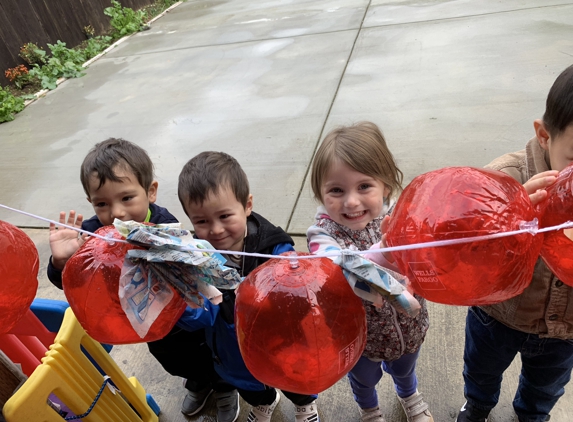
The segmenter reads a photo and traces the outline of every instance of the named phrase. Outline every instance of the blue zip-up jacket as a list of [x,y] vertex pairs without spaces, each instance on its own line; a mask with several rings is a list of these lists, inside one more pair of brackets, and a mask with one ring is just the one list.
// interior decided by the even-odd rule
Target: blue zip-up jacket
[[[181,328],[191,331],[204,328],[207,342],[213,353],[215,369],[222,379],[236,387],[250,391],[259,391],[265,389],[265,385],[254,378],[247,368],[240,353],[234,322],[235,291],[223,291],[223,302],[218,305],[214,305],[205,298],[205,308],[199,309],[193,309],[188,306],[177,324]],[[292,239],[279,227],[274,226],[260,215],[253,213],[247,218],[247,235],[245,239],[245,251],[277,255],[289,251],[294,251]],[[246,276],[254,269],[268,260],[267,258],[245,257],[244,265],[239,271],[242,276]],[[227,266],[235,266],[232,262],[228,261]]]

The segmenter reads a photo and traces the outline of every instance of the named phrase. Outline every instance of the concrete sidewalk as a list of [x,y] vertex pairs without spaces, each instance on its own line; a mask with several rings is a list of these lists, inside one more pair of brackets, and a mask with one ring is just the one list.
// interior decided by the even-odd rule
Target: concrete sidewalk
[[[367,0],[279,1],[187,1],[156,22],[149,31],[137,34],[92,65],[84,78],[69,80],[18,115],[15,121],[0,125],[0,203],[54,219],[60,210],[75,209],[87,215],[93,214],[79,183],[79,164],[92,145],[111,136],[129,139],[146,148],[154,161],[160,186],[158,203],[168,208],[189,228],[177,199],[176,185],[178,173],[187,160],[203,150],[223,150],[235,156],[249,175],[256,210],[292,234],[301,236],[312,222],[316,204],[312,201],[307,176],[312,156],[322,136],[334,126],[369,119],[380,125],[408,183],[415,175],[445,166],[460,165],[482,166],[503,153],[520,149],[533,134],[532,120],[542,116],[547,93],[556,76],[573,61],[573,1],[509,0],[460,0],[427,2]],[[462,357],[465,308],[431,305],[431,327],[419,361],[420,390],[424,393],[437,422],[453,421],[463,401]],[[186,419],[178,412],[182,396],[182,382],[166,374],[148,353],[145,345],[116,347],[112,353],[127,374],[136,376],[162,407],[161,421],[215,420],[214,402],[210,400],[204,416]],[[358,421],[358,413],[345,379],[319,397],[322,421]],[[489,421],[493,422],[515,421],[511,404],[519,372],[515,363],[506,374],[502,396]],[[379,387],[380,401],[389,422],[405,421],[387,375]],[[552,422],[567,422],[573,419],[573,397],[568,391],[552,413]],[[0,209],[0,219],[25,227],[43,227],[45,223]],[[48,255],[46,230],[29,230],[41,252],[43,277]],[[283,399],[273,420],[293,421],[293,407]],[[61,295],[43,279],[38,294],[41,298]],[[306,248],[301,237],[298,248]]]

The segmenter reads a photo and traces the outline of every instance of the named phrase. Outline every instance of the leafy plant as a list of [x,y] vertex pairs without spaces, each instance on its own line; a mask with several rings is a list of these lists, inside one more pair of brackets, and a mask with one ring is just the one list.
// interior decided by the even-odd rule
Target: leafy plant
[[31,76],[38,78],[42,88],[52,90],[56,88],[57,84],[57,79],[61,77],[72,78],[84,76],[82,64],[85,60],[85,54],[81,51],[67,48],[65,43],[58,40],[55,45],[47,44],[53,54],[44,65],[40,66],[36,64],[29,72]]
[[28,68],[24,65],[20,65],[13,68],[10,68],[5,71],[5,77],[16,86],[20,90],[25,86],[33,83],[34,79],[29,73]]
[[46,51],[39,47],[35,44],[30,42],[25,44],[21,47],[19,55],[25,61],[30,65],[34,65],[36,64],[41,65],[45,63]]
[[107,48],[111,44],[112,38],[108,36],[97,36],[86,41],[83,46],[83,51],[86,61],[94,57]]
[[146,7],[145,10],[147,17],[150,19],[158,15],[168,8],[180,0],[157,0],[156,2]]
[[54,58],[58,60],[63,63],[70,62],[75,64],[80,65],[85,61],[85,56],[83,52],[79,50],[72,49],[66,48],[66,43],[58,40],[56,44],[47,44],[52,54],[49,60]]
[[15,116],[14,115],[24,109],[24,100],[13,95],[5,88],[0,87],[0,123],[14,120]]
[[144,20],[146,15],[144,11],[135,11],[130,8],[125,8],[116,0],[111,1],[112,6],[104,9],[104,14],[111,17],[110,23],[113,29],[112,34],[114,38],[119,38],[132,33],[140,31],[144,25]]

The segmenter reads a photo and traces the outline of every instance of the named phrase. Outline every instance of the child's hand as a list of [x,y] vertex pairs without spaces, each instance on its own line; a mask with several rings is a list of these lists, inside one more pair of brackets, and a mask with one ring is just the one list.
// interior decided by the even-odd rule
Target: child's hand
[[[50,246],[52,254],[52,263],[55,268],[62,271],[68,259],[77,251],[87,238],[87,235],[80,235],[77,231],[63,227],[57,227],[55,224],[51,223],[49,228],[50,232],[49,236]],[[66,212],[60,212],[59,219],[60,223],[75,227],[80,228],[84,217],[80,214],[76,215],[75,211],[71,210],[66,224]]]
[[[376,252],[372,252],[364,255],[365,258],[383,267],[399,272],[397,268],[394,264],[395,260],[390,253]],[[370,249],[378,249],[387,247],[385,239],[386,237],[385,231],[386,233],[390,220],[390,216],[385,216],[381,223],[380,228],[382,233],[382,237],[381,241],[373,245]]]
[[523,185],[526,191],[529,195],[532,205],[536,205],[543,201],[547,196],[547,192],[545,189],[555,183],[559,172],[555,170],[550,170],[538,174],[534,176],[530,179]]

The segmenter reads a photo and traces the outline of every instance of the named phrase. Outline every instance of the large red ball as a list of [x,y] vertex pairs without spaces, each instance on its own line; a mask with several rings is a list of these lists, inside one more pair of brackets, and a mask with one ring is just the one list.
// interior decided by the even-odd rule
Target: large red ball
[[[63,272],[63,288],[67,299],[76,317],[82,326],[90,336],[101,343],[112,344],[123,344],[149,342],[163,338],[173,327],[183,312],[186,306],[180,295],[176,293],[168,304],[151,326],[147,334],[142,338],[136,333],[122,308],[118,295],[120,274],[127,251],[138,247],[122,242],[113,243],[91,236],[74,255],[67,262]],[[97,229],[96,234],[103,236],[110,235],[117,240],[122,238],[112,225]]]
[[[401,195],[394,210],[387,234],[387,246],[396,246],[492,234],[520,229],[520,223],[532,221],[537,215],[524,188],[514,179],[502,172],[466,167],[450,167],[417,176]],[[401,271],[408,276],[410,285],[414,292],[434,302],[456,305],[480,305],[496,303],[520,294],[530,283],[535,263],[539,255],[543,237],[526,233],[497,239],[445,246],[409,250],[392,253]]]
[[[547,200],[540,205],[543,215],[541,219],[541,228],[559,225],[573,220],[573,165],[570,165],[559,173],[556,183],[547,188],[548,196]],[[561,281],[570,286],[573,286],[573,229],[565,229],[563,230],[546,232],[541,253],[542,258],[550,269]]]
[[33,242],[22,230],[4,221],[0,221],[0,335],[9,332],[28,310],[36,294],[38,283],[37,279],[39,266],[39,259],[37,250]]
[[298,260],[298,268],[291,268],[291,262],[283,259],[272,259],[252,272],[241,284],[237,290],[235,313],[236,328],[241,353],[247,367],[254,377],[265,384],[288,391],[303,394],[314,394],[326,390],[352,369],[362,353],[366,339],[366,324],[364,307],[361,301],[353,292],[339,267],[327,258]]

